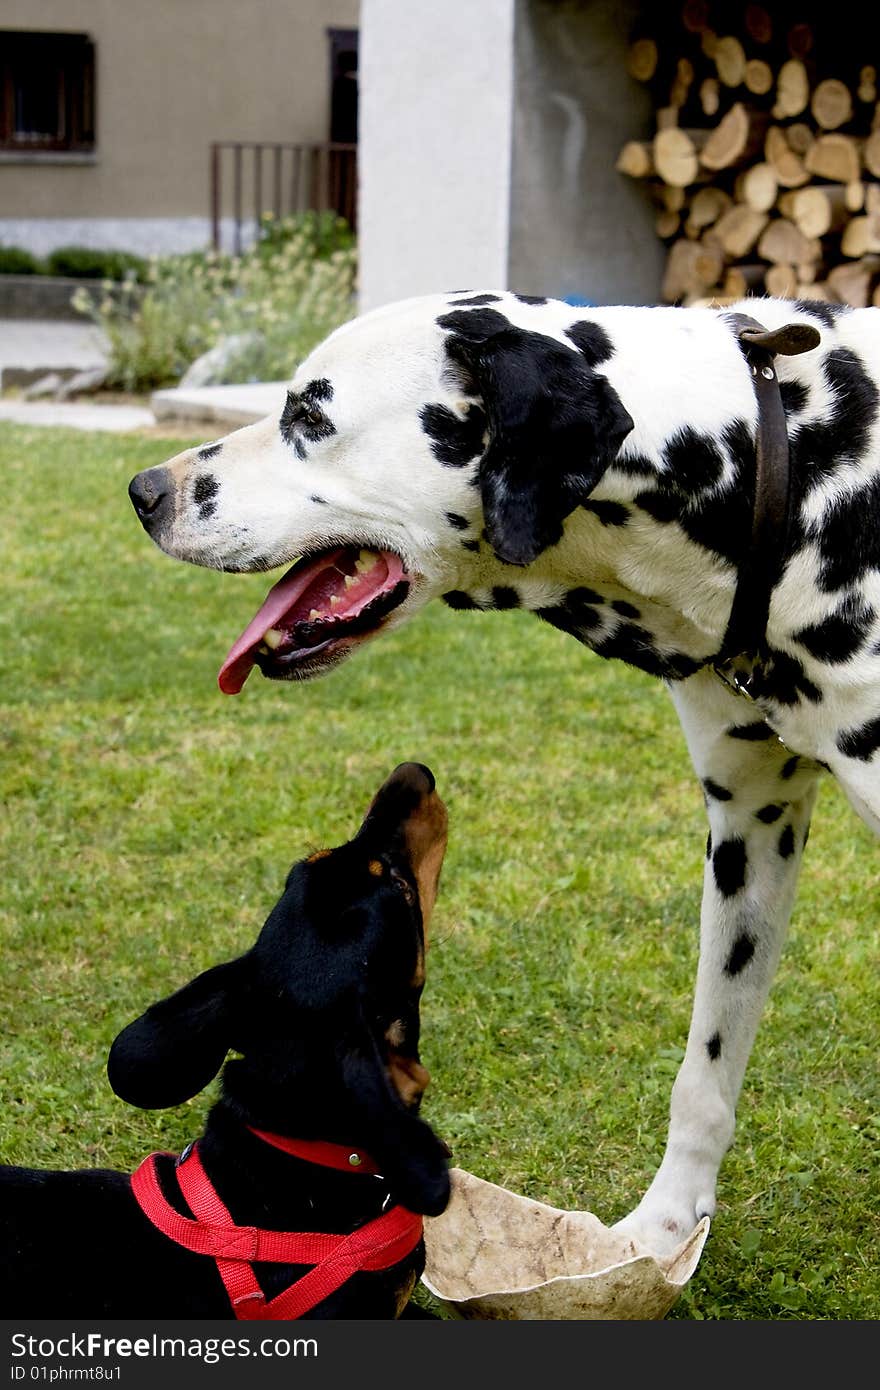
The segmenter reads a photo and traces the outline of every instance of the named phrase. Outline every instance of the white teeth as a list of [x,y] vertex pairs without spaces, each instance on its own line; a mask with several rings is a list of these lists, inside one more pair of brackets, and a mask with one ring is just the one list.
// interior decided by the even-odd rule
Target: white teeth
[[320,611],[314,608],[309,611],[309,619],[312,620],[320,619],[321,615]]
[[342,600],[336,595],[332,595],[330,599],[330,605],[331,609],[338,608]]
[[374,552],[366,550],[360,550],[358,559],[355,564],[355,568],[359,573],[364,574],[372,570],[378,562],[378,557]]
[[285,634],[280,629],[274,628],[269,628],[263,635],[262,641],[268,648],[275,649],[281,646],[285,638]]
[[356,576],[346,575],[344,579],[344,585],[347,590],[351,588],[355,585],[357,581],[355,577]]

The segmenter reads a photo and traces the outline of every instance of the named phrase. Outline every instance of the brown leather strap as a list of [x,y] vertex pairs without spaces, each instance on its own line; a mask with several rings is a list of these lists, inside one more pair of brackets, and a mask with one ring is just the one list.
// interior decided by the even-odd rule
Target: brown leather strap
[[776,330],[765,330],[757,321],[742,313],[727,314],[752,373],[758,408],[756,447],[755,493],[750,548],[741,565],[728,624],[718,662],[723,663],[739,657],[755,658],[765,640],[772,590],[780,576],[784,562],[789,525],[790,469],[787,423],[774,363],[775,355],[794,355],[814,349],[821,342],[818,330],[804,323],[790,323]]

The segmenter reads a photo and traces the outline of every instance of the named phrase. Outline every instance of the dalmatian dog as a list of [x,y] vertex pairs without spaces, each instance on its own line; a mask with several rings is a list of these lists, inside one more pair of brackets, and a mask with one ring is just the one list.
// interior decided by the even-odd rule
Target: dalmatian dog
[[686,1053],[672,1091],[667,1146],[659,1170],[638,1207],[618,1225],[662,1253],[669,1253],[704,1215],[713,1215],[719,1165],[733,1137],[737,1096],[788,924],[819,775],[834,775],[859,815],[875,831],[880,821],[880,310],[755,298],[736,306],[771,332],[793,322],[813,326],[816,346],[798,356],[776,358],[790,457],[789,517],[759,653],[748,671],[749,701],[717,673],[736,588],[755,561],[751,540],[759,409],[753,374],[732,326],[731,309],[660,307],[581,308],[524,294],[460,292],[402,301],[354,319],[337,330],[297,368],[282,412],[136,476],[129,491],[151,538],[171,557],[231,572],[289,567],[223,662],[221,690],[237,694],[255,666],[269,679],[298,680],[320,676],[380,632],[391,632],[437,596],[454,609],[527,609],[601,655],[620,659],[666,682],[705,798],[709,824],[695,999]]

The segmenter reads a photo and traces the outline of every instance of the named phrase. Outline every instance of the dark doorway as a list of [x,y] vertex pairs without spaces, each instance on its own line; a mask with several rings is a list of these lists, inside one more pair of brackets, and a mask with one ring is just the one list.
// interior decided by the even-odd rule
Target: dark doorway
[[332,143],[355,144],[358,136],[358,29],[327,29],[330,48],[330,125],[329,139]]

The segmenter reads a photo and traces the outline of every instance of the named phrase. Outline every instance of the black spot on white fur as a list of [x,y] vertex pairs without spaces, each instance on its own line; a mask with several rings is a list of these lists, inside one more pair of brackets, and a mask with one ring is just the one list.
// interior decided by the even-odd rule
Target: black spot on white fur
[[708,796],[719,801],[728,801],[732,799],[733,793],[728,789],[718,784],[712,779],[707,777],[703,779],[703,786]]
[[[684,425],[665,448],[665,469],[659,472],[641,460],[618,460],[616,466],[639,476],[650,473],[653,485],[634,496],[634,504],[662,525],[676,523],[693,542],[738,566],[743,562],[749,543],[754,490],[754,446],[750,432],[742,421],[724,426],[718,438],[703,435]],[[726,456],[727,461],[726,482],[720,482]]]
[[793,635],[793,641],[806,648],[817,660],[829,663],[837,663],[849,660],[864,643],[876,615],[874,610],[856,595],[849,595],[835,612],[821,622],[804,627]]
[[787,653],[771,650],[764,662],[753,675],[753,686],[756,697],[768,698],[786,706],[793,706],[804,700],[818,705],[823,699],[822,691],[808,678],[801,663]]
[[709,1058],[714,1061],[718,1059],[721,1053],[721,1039],[720,1034],[716,1031],[708,1041],[706,1045]]
[[596,515],[603,526],[625,526],[631,514],[629,509],[624,504],[608,500],[588,501],[582,504],[582,508]]
[[822,360],[822,371],[833,406],[819,418],[803,424],[791,434],[792,481],[791,515],[795,520],[793,542],[811,538],[817,542],[822,559],[820,582],[829,593],[854,585],[868,570],[880,567],[880,532],[875,519],[880,509],[880,479],[871,474],[862,486],[841,491],[825,506],[820,526],[804,531],[799,515],[811,489],[834,475],[843,466],[855,464],[865,456],[880,409],[880,391],[856,353],[847,348],[835,348]]
[[731,726],[727,731],[729,737],[744,741],[764,741],[773,737],[773,730],[764,722],[759,720],[747,724]]
[[712,860],[714,876],[717,888],[723,897],[732,897],[742,889],[745,883],[746,865],[746,848],[744,840],[737,836],[723,841],[714,848]]
[[508,586],[494,586],[491,591],[493,608],[497,610],[507,610],[519,607],[521,602],[520,596],[516,589]]
[[481,294],[475,294],[464,299],[450,300],[450,303],[457,307],[472,306],[482,306],[494,303],[500,302],[501,298],[499,295],[491,293],[483,293]]
[[200,506],[214,498],[219,490],[219,482],[213,474],[204,474],[196,478],[193,489],[193,498],[195,503]]
[[566,335],[582,355],[589,366],[594,368],[609,360],[614,352],[612,341],[605,329],[596,323],[588,320],[584,320],[573,325],[565,330]]
[[809,396],[808,388],[802,383],[797,381],[780,382],[779,389],[785,413],[790,423],[793,416],[803,411],[807,404]]
[[222,443],[218,442],[204,446],[198,450],[198,458],[203,461],[207,461],[216,456],[220,453],[223,447]]
[[631,619],[638,620],[640,617],[640,610],[634,605],[624,600],[613,600],[610,605],[613,611],[621,616]]
[[793,300],[792,307],[802,312],[811,315],[827,326],[834,327],[841,316],[851,312],[850,307],[845,305],[813,300]]
[[455,610],[473,610],[480,609],[481,605],[469,594],[463,591],[453,590],[442,595],[443,602],[449,607]]
[[452,467],[465,467],[483,452],[483,442],[486,426],[485,415],[477,404],[469,404],[463,419],[442,404],[427,404],[419,411],[422,428],[429,437],[433,454],[442,463]]
[[536,610],[539,617],[558,629],[575,636],[580,640],[586,640],[588,634],[600,625],[601,619],[598,609],[604,601],[601,595],[586,587],[581,587],[569,591],[562,603]]
[[836,741],[839,751],[849,758],[867,762],[871,760],[874,754],[880,746],[880,718],[875,718],[858,727],[846,730],[839,734]]
[[193,501],[198,506],[200,518],[206,520],[216,512],[217,506],[215,499],[219,489],[219,482],[213,474],[205,474],[196,478],[193,488]]
[[738,975],[745,967],[753,957],[755,949],[755,938],[747,931],[743,931],[738,935],[733,944],[724,967],[725,974],[731,977]]
[[780,835],[778,846],[778,852],[782,858],[789,858],[794,853],[795,845],[795,840],[793,828],[791,824],[785,826]]

